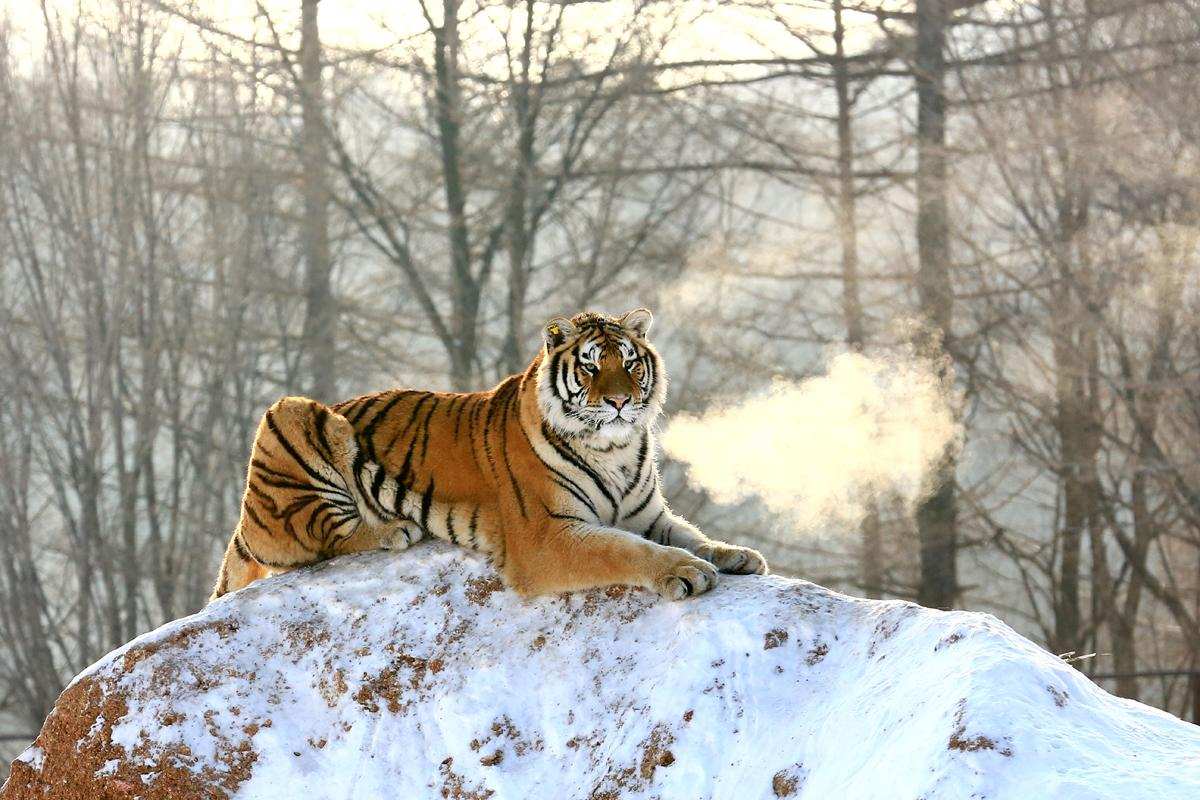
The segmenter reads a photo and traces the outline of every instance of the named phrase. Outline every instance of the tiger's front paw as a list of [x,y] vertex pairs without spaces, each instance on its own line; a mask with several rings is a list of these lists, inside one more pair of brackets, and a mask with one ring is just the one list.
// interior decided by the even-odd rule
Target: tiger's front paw
[[380,548],[386,550],[404,550],[424,538],[425,532],[416,522],[409,520],[398,520],[381,532],[380,541]]
[[731,574],[753,574],[766,575],[769,571],[766,560],[759,552],[753,549],[716,541],[712,541],[698,548],[697,554],[715,566],[721,572]]
[[662,597],[671,600],[681,600],[688,597],[705,593],[715,586],[717,581],[717,573],[712,564],[685,551],[677,548],[669,548],[670,555],[665,557],[662,571],[656,581],[656,587]]

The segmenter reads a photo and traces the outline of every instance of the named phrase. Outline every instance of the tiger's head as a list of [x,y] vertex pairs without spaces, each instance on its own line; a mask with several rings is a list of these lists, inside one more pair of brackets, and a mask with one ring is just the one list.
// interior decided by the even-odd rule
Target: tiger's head
[[647,309],[639,308],[616,318],[588,311],[570,318],[556,316],[543,326],[544,352],[538,372],[538,399],[543,418],[559,433],[566,436],[622,440],[651,423],[661,409],[667,381],[660,356],[647,339],[653,316]]

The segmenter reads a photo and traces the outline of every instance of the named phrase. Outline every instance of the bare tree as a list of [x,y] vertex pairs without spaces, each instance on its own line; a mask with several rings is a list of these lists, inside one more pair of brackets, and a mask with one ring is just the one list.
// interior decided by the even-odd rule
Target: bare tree
[[304,204],[303,242],[305,265],[305,298],[304,345],[307,352],[310,393],[316,398],[332,402],[336,396],[336,367],[335,352],[336,308],[331,289],[332,264],[329,239],[329,210],[330,196],[327,173],[329,154],[324,96],[322,53],[318,22],[318,0],[300,0],[302,8],[299,93],[302,115],[300,155]]

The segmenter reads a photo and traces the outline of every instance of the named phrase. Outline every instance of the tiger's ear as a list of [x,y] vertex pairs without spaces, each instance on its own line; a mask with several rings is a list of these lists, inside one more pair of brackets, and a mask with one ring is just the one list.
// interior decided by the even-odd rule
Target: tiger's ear
[[547,321],[542,330],[544,343],[547,350],[551,350],[559,346],[576,332],[576,328],[568,317],[558,316]]
[[639,308],[626,313],[617,320],[624,327],[632,331],[642,338],[646,337],[653,321],[653,317],[650,311],[645,308]]

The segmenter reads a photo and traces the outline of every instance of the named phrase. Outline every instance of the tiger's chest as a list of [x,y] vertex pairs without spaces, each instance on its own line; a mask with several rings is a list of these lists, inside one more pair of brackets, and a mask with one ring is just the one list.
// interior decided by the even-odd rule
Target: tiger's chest
[[641,439],[630,442],[627,446],[608,449],[598,449],[574,446],[566,453],[558,453],[558,460],[547,463],[559,488],[559,500],[567,513],[588,521],[604,525],[617,525],[629,510],[631,502],[652,478],[652,464],[649,455],[650,442],[647,434]]

